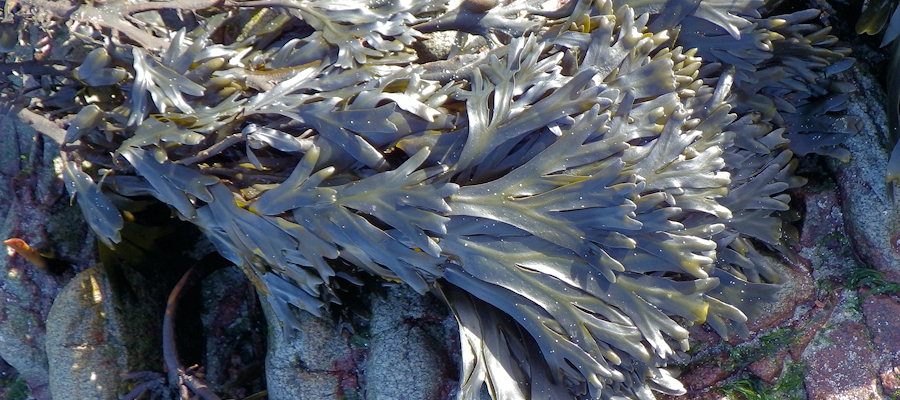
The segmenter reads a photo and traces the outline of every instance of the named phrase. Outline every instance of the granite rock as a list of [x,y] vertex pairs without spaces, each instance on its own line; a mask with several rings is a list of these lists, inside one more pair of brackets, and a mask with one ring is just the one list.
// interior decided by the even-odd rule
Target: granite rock
[[447,309],[438,303],[433,296],[421,296],[406,286],[390,285],[387,296],[373,298],[372,309],[370,351],[365,366],[365,398],[372,400],[390,400],[394,399],[423,400],[446,398],[443,382],[448,379],[456,378],[454,369],[449,363],[451,350],[443,340],[445,336],[443,320],[447,318]]
[[161,323],[159,314],[151,302],[142,301],[135,286],[146,286],[138,274],[129,273],[121,268],[106,266],[96,266],[81,272],[65,286],[54,301],[47,318],[46,330],[46,349],[49,362],[49,385],[53,400],[78,399],[117,400],[120,394],[127,392],[127,382],[121,376],[126,373],[150,369],[159,364],[158,353],[158,338],[154,339],[154,333],[159,331],[156,327]]
[[846,292],[841,301],[823,328],[804,351],[800,359],[809,367],[805,375],[805,384],[809,400],[840,400],[881,399],[881,394],[878,384],[877,367],[875,363],[875,355],[870,345],[870,338],[865,324],[861,322],[861,315],[847,305],[853,304],[855,294]]

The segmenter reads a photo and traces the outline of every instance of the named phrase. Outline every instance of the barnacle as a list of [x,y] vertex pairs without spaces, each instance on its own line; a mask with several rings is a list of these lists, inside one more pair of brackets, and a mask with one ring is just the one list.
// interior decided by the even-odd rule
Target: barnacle
[[[785,252],[780,214],[788,209],[788,190],[804,183],[794,173],[793,150],[829,152],[820,148],[792,147],[788,137],[850,130],[821,115],[840,112],[842,100],[823,79],[845,65],[845,52],[826,31],[809,22],[817,12],[762,17],[760,1],[572,1],[558,9],[533,7],[532,2],[464,1],[452,8],[442,2],[281,0],[272,2],[226,1],[222,8],[200,7],[191,13],[192,29],[171,29],[155,8],[140,14],[147,42],[164,37],[166,45],[156,50],[115,41],[91,50],[79,69],[79,86],[109,86],[121,92],[116,105],[88,100],[69,123],[65,179],[91,225],[106,244],[117,243],[123,220],[107,196],[153,196],[205,232],[222,256],[242,268],[288,330],[300,323],[295,312],[318,314],[337,298],[329,286],[335,277],[364,271],[442,295],[458,319],[463,340],[462,398],[473,398],[485,382],[496,399],[585,397],[652,399],[654,391],[677,395],[686,392],[668,368],[688,350],[688,325],[707,323],[723,336],[746,333],[747,315],[757,313],[777,289],[780,273],[762,264],[759,247]],[[457,54],[453,59],[421,64],[410,46],[425,34],[447,29],[489,37],[484,54]],[[251,22],[238,33],[223,28],[229,20]],[[80,169],[82,159],[100,159],[102,168]],[[457,71],[440,71],[446,65],[462,65]],[[812,125],[809,112],[825,125]]]

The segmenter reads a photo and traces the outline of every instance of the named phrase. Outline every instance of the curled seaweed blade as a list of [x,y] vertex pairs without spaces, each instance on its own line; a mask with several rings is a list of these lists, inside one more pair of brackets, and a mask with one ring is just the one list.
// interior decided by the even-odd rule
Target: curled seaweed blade
[[205,92],[205,88],[169,67],[160,63],[154,57],[136,47],[133,50],[135,77],[131,92],[132,113],[129,117],[129,125],[137,125],[149,113],[149,106],[146,102],[146,94],[149,92],[151,98],[156,107],[160,112],[164,112],[172,106],[183,112],[189,113],[194,111],[193,107],[186,101],[183,95],[202,96]]
[[124,224],[124,220],[116,207],[102,192],[98,185],[72,161],[63,163],[63,180],[71,196],[75,197],[85,219],[104,244],[110,246],[121,241],[121,230]]
[[405,238],[424,251],[434,256],[438,256],[440,250],[435,241],[428,236],[428,232],[440,236],[446,233],[445,223],[449,219],[440,215],[451,211],[445,199],[457,192],[458,186],[451,183],[427,183],[428,179],[447,170],[447,167],[438,167],[427,170],[416,170],[430,153],[424,149],[414,155],[397,169],[368,177],[338,189],[336,204],[377,218],[381,221],[397,229]]
[[[631,370],[628,365],[652,365],[674,355],[673,346],[687,338],[687,332],[659,309],[689,316],[694,320],[706,316],[701,294],[709,285],[680,284],[672,282],[651,293],[630,279],[617,284],[611,284],[597,271],[587,264],[576,260],[569,251],[532,236],[506,229],[497,238],[486,235],[454,235],[441,243],[456,263],[447,265],[446,280],[510,314],[535,339],[552,371],[551,376],[560,373],[586,386],[594,398],[619,382],[628,380],[643,381],[643,374],[657,376],[661,373],[648,369]],[[679,305],[666,304],[661,299],[675,293],[692,294]],[[684,393],[679,385],[670,389],[674,393]],[[647,340],[652,347],[646,347],[640,338]],[[451,230],[459,226],[453,223]]]
[[315,0],[288,2],[291,12],[318,31],[311,36],[337,47],[335,65],[342,68],[350,68],[363,64],[374,62],[388,64],[408,62],[414,60],[414,54],[407,48],[421,34],[407,25],[415,19],[413,14],[429,6],[428,2],[413,2],[397,1],[369,2]]
[[485,383],[493,400],[517,400],[525,398],[547,400],[567,398],[571,395],[567,387],[547,365],[533,339],[504,312],[454,286],[444,283],[439,288],[457,320],[460,330],[462,349],[462,377],[460,399],[477,399]]
[[265,127],[261,127],[255,124],[248,124],[242,131],[246,136],[249,147],[255,149],[261,149],[264,144],[281,151],[288,152],[304,152],[310,150],[313,145],[311,140],[307,139],[300,139],[287,133],[274,129]]
[[321,182],[333,173],[333,168],[329,167],[312,174],[319,156],[319,147],[312,147],[304,156],[287,179],[276,187],[265,192],[252,204],[250,209],[255,212],[266,215],[275,215],[301,207],[322,205],[334,203],[336,197],[334,189],[317,187]]
[[98,48],[91,51],[85,58],[84,62],[74,72],[76,78],[91,86],[103,86],[116,84],[128,77],[128,73],[124,70],[120,68],[108,68],[111,59],[105,48]]
[[176,209],[185,220],[194,217],[194,206],[189,195],[208,202],[212,200],[212,196],[206,187],[220,182],[217,178],[203,174],[184,166],[178,165],[166,160],[161,163],[154,158],[150,152],[134,147],[124,150],[122,154],[136,170],[153,188],[155,197]]
[[204,139],[203,135],[188,129],[186,129],[171,121],[165,122],[159,120],[155,118],[149,118],[141,122],[132,136],[128,139],[124,141],[120,147],[119,152],[124,152],[131,148],[137,148],[152,145],[157,145],[163,142],[177,143],[190,145],[197,144]]
[[72,120],[66,132],[64,143],[71,143],[79,139],[100,122],[102,115],[102,110],[97,106],[92,104],[82,108],[76,116]]

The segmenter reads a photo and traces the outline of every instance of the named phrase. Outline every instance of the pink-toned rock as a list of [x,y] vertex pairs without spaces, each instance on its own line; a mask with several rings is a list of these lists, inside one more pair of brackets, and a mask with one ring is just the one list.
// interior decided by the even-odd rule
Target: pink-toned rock
[[765,357],[750,364],[747,369],[753,374],[763,380],[769,383],[775,382],[780,375],[784,364],[784,360],[788,353],[786,350],[785,350],[771,356]]
[[826,323],[834,310],[834,298],[827,302],[820,302],[821,307],[817,304],[793,323],[792,328],[800,332],[790,348],[790,354],[793,359],[797,360],[801,358],[804,351],[809,344],[819,331]]
[[720,353],[712,356],[714,357],[710,360],[692,367],[684,372],[679,378],[688,390],[688,394],[687,398],[694,398],[691,394],[695,394],[712,386],[731,375],[735,371],[727,371],[720,366],[725,364],[728,361],[726,356]]
[[848,235],[858,256],[867,264],[882,272],[889,281],[900,282],[900,255],[897,251],[896,242],[900,225],[900,196],[891,196],[885,176],[890,150],[884,147],[882,137],[889,136],[885,103],[873,100],[873,94],[883,90],[877,79],[873,79],[864,69],[855,67],[847,72],[857,84],[857,90],[850,94],[851,99],[847,108],[848,115],[860,117],[861,129],[858,134],[848,136],[842,144],[851,154],[849,162],[828,161],[834,173],[841,198]]
[[866,323],[872,336],[881,383],[885,393],[889,396],[900,390],[900,303],[889,296],[881,295],[871,295],[866,297],[863,307],[863,312]]
[[658,400],[683,400],[687,399],[694,400],[729,400],[729,398],[715,389],[716,388],[711,388],[704,391],[692,392],[688,392],[686,395],[682,396],[656,395]]
[[838,323],[834,328],[820,334],[821,343],[814,343],[803,354],[802,359],[808,366],[805,382],[809,400],[846,400],[879,399],[877,369],[874,363],[875,353],[870,349],[865,325],[855,321],[846,320]]
[[[762,317],[755,318],[748,323],[748,327],[751,331],[760,332],[766,331],[781,325],[792,318],[798,305],[811,302],[815,294],[815,285],[809,273],[803,269],[786,265],[778,266],[783,272],[784,282],[781,283],[782,287],[775,302],[767,307]],[[728,342],[732,345],[746,341],[734,338]]]
[[900,365],[890,370],[881,373],[880,378],[883,391],[887,394],[895,398],[900,394]]

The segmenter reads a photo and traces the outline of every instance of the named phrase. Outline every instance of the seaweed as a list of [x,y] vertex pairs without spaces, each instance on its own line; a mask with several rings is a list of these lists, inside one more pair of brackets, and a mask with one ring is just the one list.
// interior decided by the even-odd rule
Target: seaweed
[[[123,219],[115,205],[137,196],[151,196],[171,207],[175,216],[199,226],[225,259],[241,268],[288,331],[299,325],[298,311],[321,315],[340,302],[333,280],[367,273],[441,295],[456,316],[463,342],[461,398],[474,398],[484,384],[495,399],[552,398],[654,398],[654,391],[678,396],[686,391],[671,370],[689,351],[687,326],[707,323],[722,336],[749,334],[745,323],[775,296],[782,274],[766,262],[765,252],[789,254],[781,214],[790,211],[788,190],[801,186],[793,153],[844,154],[831,147],[855,127],[839,119],[846,97],[827,78],[852,62],[828,30],[813,23],[818,10],[764,16],[761,1],[573,1],[554,9],[520,1],[463,1],[452,8],[444,2],[275,0],[125,4],[116,0],[96,5],[55,4],[44,8],[58,22],[46,30],[74,29],[67,49],[85,55],[79,66],[32,94],[78,92],[71,105],[56,110],[32,97],[27,107],[54,116],[35,125],[60,138],[66,157],[64,177],[92,228],[109,246],[118,241]],[[459,43],[444,60],[419,60],[412,46],[432,32],[485,36],[483,49]],[[130,18],[98,22],[99,30],[79,25],[112,14]],[[22,0],[26,12],[43,0]],[[89,94],[98,89],[111,94],[102,100]],[[247,23],[239,32],[227,27],[231,22]],[[834,141],[806,140],[832,134]]]

